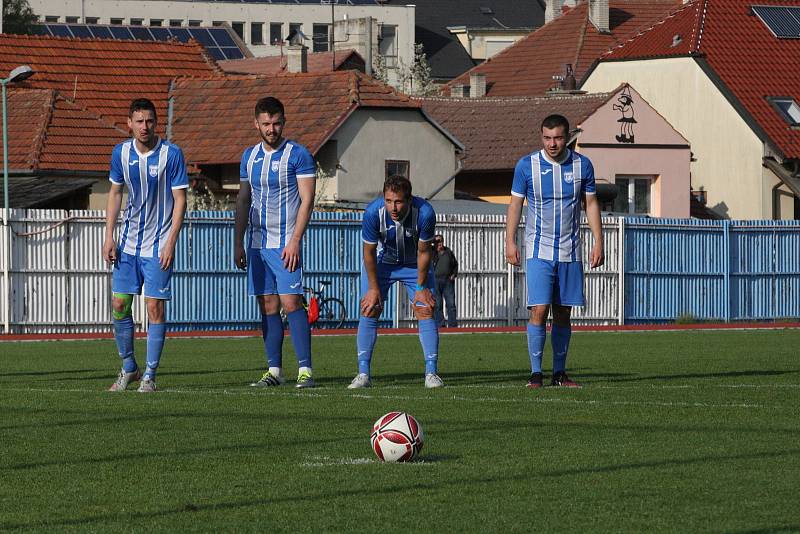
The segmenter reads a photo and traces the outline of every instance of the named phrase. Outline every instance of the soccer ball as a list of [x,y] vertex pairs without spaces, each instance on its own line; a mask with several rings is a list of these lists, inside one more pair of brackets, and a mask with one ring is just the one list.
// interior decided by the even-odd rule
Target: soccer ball
[[373,450],[379,459],[386,462],[405,462],[413,460],[420,452],[423,446],[423,430],[415,418],[409,414],[401,412],[390,412],[378,419],[373,426],[373,431],[371,437],[371,442]]

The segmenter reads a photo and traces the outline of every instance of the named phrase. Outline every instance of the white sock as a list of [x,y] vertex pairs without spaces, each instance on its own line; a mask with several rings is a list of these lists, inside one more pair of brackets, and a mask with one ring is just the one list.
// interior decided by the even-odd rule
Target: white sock
[[278,378],[282,377],[282,368],[278,367],[269,367],[269,373]]
[[298,373],[299,374],[308,373],[310,376],[312,373],[312,369],[309,367],[300,367]]

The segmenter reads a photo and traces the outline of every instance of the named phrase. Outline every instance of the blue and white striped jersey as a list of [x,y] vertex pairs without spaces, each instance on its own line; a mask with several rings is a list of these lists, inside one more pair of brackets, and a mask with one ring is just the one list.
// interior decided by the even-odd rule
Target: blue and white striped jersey
[[595,181],[593,167],[589,159],[567,148],[567,153],[563,161],[559,163],[551,161],[543,150],[528,155],[519,160],[516,166],[511,193],[515,196],[526,198],[528,206],[525,237],[526,257],[552,261],[570,262],[581,261],[580,228],[581,198],[583,194],[595,194]]
[[362,225],[362,238],[365,243],[378,244],[377,262],[388,264],[417,265],[418,241],[428,242],[433,239],[435,231],[435,213],[430,203],[420,197],[412,196],[412,203],[403,221],[394,221],[386,209],[383,195],[370,203],[365,210]]
[[251,189],[251,204],[249,214],[249,230],[248,247],[258,249],[283,249],[294,233],[297,211],[300,205],[300,199],[297,178],[316,178],[316,167],[313,157],[305,147],[290,140],[285,140],[276,151],[268,151],[261,142],[245,150],[241,159],[240,174],[240,181],[249,181]]
[[183,154],[179,146],[160,139],[152,150],[143,154],[137,151],[133,138],[115,146],[112,153],[109,180],[115,184],[125,184],[128,191],[128,200],[123,219],[120,246],[125,253],[145,257],[158,257],[171,231],[174,200],[172,190],[188,188],[188,178]]

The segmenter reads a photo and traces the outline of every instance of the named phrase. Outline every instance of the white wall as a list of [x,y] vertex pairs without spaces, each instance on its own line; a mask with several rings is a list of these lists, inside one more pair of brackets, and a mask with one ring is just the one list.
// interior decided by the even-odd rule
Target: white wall
[[767,219],[772,217],[770,199],[765,199],[762,172],[763,143],[700,68],[692,58],[671,58],[654,60],[606,62],[600,63],[581,88],[591,92],[612,91],[624,82],[628,82],[680,133],[689,141],[695,161],[691,163],[691,184],[693,190],[706,189],[708,201],[707,206],[726,218],[743,219]]

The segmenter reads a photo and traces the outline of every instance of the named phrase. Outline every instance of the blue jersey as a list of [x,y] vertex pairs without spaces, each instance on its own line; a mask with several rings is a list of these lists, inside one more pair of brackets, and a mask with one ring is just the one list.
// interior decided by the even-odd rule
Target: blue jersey
[[254,146],[246,149],[243,154],[240,167],[240,180],[249,182],[251,189],[251,204],[249,212],[250,227],[248,241],[248,247],[258,249],[283,249],[294,233],[297,212],[301,202],[298,186],[298,178],[314,179],[316,175],[316,166],[313,158],[306,148],[292,141],[285,140],[276,151],[268,151],[261,142]]
[[155,147],[147,153],[139,153],[132,139],[116,145],[112,153],[109,180],[115,184],[125,184],[128,191],[128,202],[124,213],[120,244],[123,252],[143,257],[158,257],[166,242],[172,227],[172,217],[174,202],[172,190],[188,188],[188,179],[183,153],[177,145],[159,139]]
[[433,240],[435,229],[435,213],[430,203],[420,197],[412,196],[411,206],[403,221],[394,221],[385,206],[384,200],[382,196],[370,202],[365,211],[362,223],[362,238],[365,243],[378,244],[378,252],[377,259],[379,263],[410,265],[417,265],[417,257],[418,241],[427,242]]
[[580,224],[581,198],[583,194],[595,194],[595,183],[593,167],[589,159],[567,148],[567,153],[563,161],[559,163],[551,161],[542,150],[523,157],[516,165],[511,194],[515,196],[526,198],[528,206],[525,238],[526,257],[552,261],[571,262],[580,261]]

